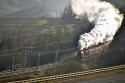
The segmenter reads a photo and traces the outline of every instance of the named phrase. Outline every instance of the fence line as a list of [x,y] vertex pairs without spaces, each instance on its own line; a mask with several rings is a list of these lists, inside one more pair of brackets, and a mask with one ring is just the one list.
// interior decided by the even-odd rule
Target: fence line
[[[51,68],[55,67],[55,66],[57,63],[53,64],[48,64],[36,67],[28,68],[22,69],[24,68],[14,71],[10,71],[12,70],[8,71],[0,72],[0,79],[3,78],[7,77],[11,77],[11,75],[16,76],[27,73],[29,73],[33,72],[38,71],[38,69],[43,71],[44,69],[49,68],[47,69]],[[64,65],[62,64],[61,64],[59,65]]]
[[95,74],[106,73],[114,72],[123,71],[125,70],[125,65],[118,65],[120,66],[116,66],[104,68],[97,69],[86,71],[73,73],[65,74],[58,75],[46,77],[37,78],[26,80],[17,81],[11,82],[9,83],[24,83],[27,82],[25,83],[34,82],[48,82],[60,80],[62,79],[62,80],[66,79],[77,78],[75,77],[86,76],[90,76]]

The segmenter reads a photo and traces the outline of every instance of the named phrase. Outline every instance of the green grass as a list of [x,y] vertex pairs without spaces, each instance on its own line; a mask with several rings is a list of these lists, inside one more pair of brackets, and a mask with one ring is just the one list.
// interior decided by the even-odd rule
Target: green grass
[[33,23],[39,25],[44,25],[48,24],[48,20],[46,19],[42,19],[38,20],[34,20]]

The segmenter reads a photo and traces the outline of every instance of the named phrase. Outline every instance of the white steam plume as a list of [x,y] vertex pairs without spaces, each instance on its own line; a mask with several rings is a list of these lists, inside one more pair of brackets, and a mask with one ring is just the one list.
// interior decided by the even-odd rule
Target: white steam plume
[[95,26],[94,27],[89,33],[84,33],[86,34],[81,35],[78,43],[80,50],[83,51],[85,49],[94,45],[98,45],[100,43],[104,43],[110,41],[112,41],[115,34],[117,32],[121,25],[123,18],[123,14],[120,14],[119,10],[116,8],[110,3],[104,1],[94,0],[71,0],[71,7],[72,11],[76,16],[76,18],[82,18],[83,16],[87,16],[87,17],[90,22],[94,22]]

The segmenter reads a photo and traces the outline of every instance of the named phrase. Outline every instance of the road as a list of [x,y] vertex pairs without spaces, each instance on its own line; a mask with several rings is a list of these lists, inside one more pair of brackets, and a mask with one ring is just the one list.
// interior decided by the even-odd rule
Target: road
[[79,78],[73,79],[63,81],[59,81],[55,83],[125,83],[125,70],[124,72],[114,73],[106,74],[94,76],[88,77],[81,78],[83,77]]

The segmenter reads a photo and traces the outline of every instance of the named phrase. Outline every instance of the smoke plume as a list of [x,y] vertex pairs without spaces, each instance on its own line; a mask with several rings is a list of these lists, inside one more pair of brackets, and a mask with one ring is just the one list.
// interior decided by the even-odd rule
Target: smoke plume
[[81,35],[79,40],[78,45],[81,51],[83,51],[83,50],[93,46],[96,45],[100,44],[101,43],[105,43],[113,40],[113,38],[116,32],[117,32],[121,25],[123,18],[123,14],[120,14],[119,10],[116,8],[110,3],[104,1],[94,0],[71,0],[71,3],[70,3],[72,11],[76,16],[76,18],[83,18],[81,17],[86,16],[90,22],[94,22],[94,24],[95,24],[93,29],[88,33],[83,34]]

